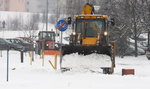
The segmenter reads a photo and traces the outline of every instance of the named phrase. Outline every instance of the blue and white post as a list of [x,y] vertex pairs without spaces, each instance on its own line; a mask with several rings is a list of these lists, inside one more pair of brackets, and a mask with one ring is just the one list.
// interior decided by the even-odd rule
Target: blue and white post
[[[62,43],[63,35],[63,31],[67,30],[68,26],[68,25],[67,21],[63,20],[59,20],[57,23],[57,26],[56,26],[59,31],[61,31],[60,45],[61,47],[60,46],[60,51],[62,51]],[[60,70],[61,68],[62,58],[62,54],[60,54]]]

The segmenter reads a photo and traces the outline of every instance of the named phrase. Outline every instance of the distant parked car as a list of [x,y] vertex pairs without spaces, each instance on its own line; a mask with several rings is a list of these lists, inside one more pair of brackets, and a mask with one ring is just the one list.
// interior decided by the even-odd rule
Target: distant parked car
[[20,45],[24,47],[24,51],[33,51],[34,49],[33,44],[23,40],[24,39],[18,38],[10,38],[12,39],[7,39],[9,42]]
[[0,50],[14,50],[21,51],[25,48],[23,46],[16,44],[10,42],[2,38],[0,38]]
[[64,37],[65,40],[68,41],[70,40],[70,37]]
[[33,39],[29,37],[16,37],[22,39],[23,39],[23,40],[33,44],[35,43]]

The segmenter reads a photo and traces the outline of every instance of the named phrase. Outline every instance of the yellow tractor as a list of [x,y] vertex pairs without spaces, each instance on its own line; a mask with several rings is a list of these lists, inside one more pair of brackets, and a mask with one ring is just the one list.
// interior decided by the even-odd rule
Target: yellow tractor
[[87,3],[84,7],[82,11],[81,15],[78,15],[74,16],[74,21],[73,25],[74,23],[73,28],[74,28],[72,33],[70,36],[70,41],[69,45],[66,45],[62,46],[61,57],[60,66],[62,71],[70,70],[69,68],[62,66],[63,62],[63,57],[66,55],[70,54],[77,53],[80,55],[89,55],[94,53],[97,54],[101,54],[109,56],[111,61],[111,66],[109,67],[99,67],[104,70],[103,71],[104,74],[111,74],[114,72],[115,62],[115,56],[114,49],[115,47],[114,42],[109,42],[109,32],[108,27],[110,23],[113,25],[114,25],[114,20],[108,20],[108,16],[104,15],[101,15],[93,14],[94,12],[94,7],[91,5]]

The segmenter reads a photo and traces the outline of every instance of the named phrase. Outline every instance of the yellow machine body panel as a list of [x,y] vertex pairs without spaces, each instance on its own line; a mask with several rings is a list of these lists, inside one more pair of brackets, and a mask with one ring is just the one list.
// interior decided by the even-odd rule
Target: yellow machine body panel
[[86,38],[82,40],[82,45],[96,45],[97,39],[96,37],[86,37]]

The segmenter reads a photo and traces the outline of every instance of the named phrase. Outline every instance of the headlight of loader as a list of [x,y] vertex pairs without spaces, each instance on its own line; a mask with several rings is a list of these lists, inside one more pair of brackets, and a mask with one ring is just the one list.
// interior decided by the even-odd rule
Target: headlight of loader
[[95,42],[98,44],[101,42],[98,40]]
[[74,32],[71,34],[76,35],[76,33]]
[[107,36],[108,34],[108,32],[106,30],[104,33],[104,36]]

